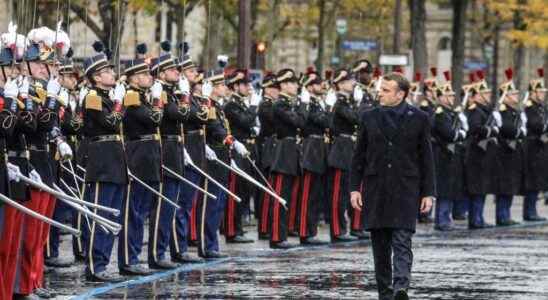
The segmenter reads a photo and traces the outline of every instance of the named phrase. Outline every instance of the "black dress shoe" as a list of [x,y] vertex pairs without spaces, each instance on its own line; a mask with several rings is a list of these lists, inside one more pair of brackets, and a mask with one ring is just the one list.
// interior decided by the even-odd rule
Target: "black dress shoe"
[[119,271],[120,275],[131,276],[139,276],[148,275],[152,273],[152,271],[148,269],[142,267],[138,265],[131,265],[129,266],[125,266],[121,267]]
[[109,282],[114,283],[118,282],[122,282],[126,279],[124,277],[118,276],[114,274],[110,274],[106,271],[105,271],[93,274],[86,274],[86,280],[92,282]]
[[288,231],[288,236],[291,237],[299,237],[299,235],[297,231],[290,231],[289,233]]
[[181,254],[176,254],[176,255],[171,257],[171,259],[173,262],[185,264],[200,263],[204,262],[203,261],[203,260],[197,257],[191,256],[191,255],[187,253],[183,253]]
[[496,224],[496,226],[503,227],[507,226],[511,226],[515,225],[520,224],[519,222],[515,221],[510,219],[510,220],[497,221]]
[[290,249],[295,247],[297,246],[286,241],[282,241],[284,242],[271,242],[270,244],[270,248],[275,249]]
[[341,243],[355,241],[358,239],[354,237],[349,235],[341,235],[339,236],[333,237],[331,240],[332,243]]
[[198,242],[196,239],[195,241],[189,240],[188,242],[188,246],[192,247],[196,247],[198,246]]
[[149,268],[152,269],[167,270],[174,269],[180,266],[179,264],[175,263],[172,262],[166,259],[163,259],[158,261],[149,263]]
[[327,241],[323,241],[315,238],[313,237],[310,237],[306,238],[301,238],[300,241],[301,245],[317,246],[329,244]]
[[41,298],[35,294],[24,295],[18,294],[14,294],[13,296],[13,300],[38,300]]
[[422,224],[430,224],[434,222],[433,218],[432,218],[429,216],[423,216],[419,217],[419,218],[418,222]]
[[467,219],[467,216],[465,215],[453,215],[453,220],[455,220],[462,221]]
[[253,243],[254,241],[255,240],[246,237],[242,235],[237,235],[231,238],[227,238],[226,240],[226,243]]
[[361,230],[355,230],[351,231],[350,235],[355,237],[360,240],[365,240],[370,238],[370,234],[368,232]]
[[78,263],[84,262],[86,261],[86,257],[83,255],[79,254],[75,254],[75,262]]
[[45,265],[51,267],[60,268],[64,268],[71,267],[73,263],[72,260],[59,257],[52,257],[50,258],[46,258],[44,262]]
[[546,219],[545,217],[541,217],[537,215],[538,216],[525,217],[524,220],[527,221],[545,221]]
[[261,240],[268,240],[270,239],[270,235],[268,234],[258,234],[258,239]]
[[456,229],[450,225],[436,225],[434,228],[435,230],[447,232],[448,231],[452,231]]
[[213,251],[209,251],[205,253],[204,258],[209,260],[216,259],[227,258],[228,256],[228,255],[220,253],[221,252]]
[[45,299],[55,298],[57,295],[52,291],[48,289],[44,288],[36,288],[32,293],[40,298]]
[[395,293],[394,300],[409,300],[409,298],[406,290],[400,289],[402,290],[399,290]]
[[493,228],[494,226],[494,225],[486,223],[482,224],[469,224],[468,229],[472,230],[483,229]]

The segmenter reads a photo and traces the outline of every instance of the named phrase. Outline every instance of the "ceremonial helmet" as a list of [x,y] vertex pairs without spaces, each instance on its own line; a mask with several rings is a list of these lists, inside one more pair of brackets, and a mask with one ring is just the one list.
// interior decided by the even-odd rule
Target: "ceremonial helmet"
[[427,89],[432,91],[434,93],[437,87],[437,68],[435,67],[431,67],[430,70],[431,77],[426,78],[424,81],[424,89],[427,90]]
[[274,73],[271,71],[266,71],[265,74],[264,78],[263,78],[261,86],[263,89],[266,88],[279,88],[279,85],[277,81],[276,82],[276,77]]
[[514,83],[512,79],[513,79],[513,69],[508,67],[505,71],[506,81],[500,85],[498,91],[500,96],[501,95],[506,94],[519,93],[519,90],[516,88]]
[[414,78],[413,82],[410,85],[410,93],[412,94],[421,95],[420,88],[422,76],[421,72],[416,72]]
[[487,93],[492,91],[489,87],[485,79],[485,74],[483,70],[478,70],[477,69],[476,74],[478,80],[475,87],[476,92],[481,93]]
[[438,93],[438,95],[450,95],[454,96],[456,94],[453,89],[452,87],[451,76],[451,72],[448,70],[443,72],[444,77],[446,81],[444,84],[440,85],[437,87]]
[[541,92],[547,92],[548,90],[545,85],[544,69],[542,68],[538,68],[537,70],[537,74],[538,78],[536,78],[530,81],[528,88],[529,91],[532,92],[538,91]]
[[92,46],[96,53],[96,54],[84,60],[83,65],[84,71],[84,75],[90,78],[94,74],[106,68],[113,68],[114,66],[110,61],[110,56],[109,58],[110,51],[104,48],[104,45],[100,42],[96,40]]
[[171,43],[168,41],[164,41],[160,43],[161,53],[159,56],[151,60],[151,66],[150,68],[153,75],[157,75],[159,73],[169,69],[178,67],[176,58],[172,56],[171,51]]

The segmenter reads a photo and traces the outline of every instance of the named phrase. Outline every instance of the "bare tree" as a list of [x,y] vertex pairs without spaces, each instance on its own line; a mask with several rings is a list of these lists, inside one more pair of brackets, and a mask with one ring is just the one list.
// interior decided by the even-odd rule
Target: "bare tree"
[[452,83],[454,91],[459,91],[463,81],[463,73],[465,53],[465,36],[467,21],[467,16],[466,11],[470,0],[452,0],[451,2],[453,10],[452,33],[451,49],[452,53],[451,63],[452,67]]
[[411,27],[411,47],[413,52],[414,72],[420,72],[423,74],[427,74],[428,66],[428,58],[425,27],[426,15],[425,0],[409,0]]

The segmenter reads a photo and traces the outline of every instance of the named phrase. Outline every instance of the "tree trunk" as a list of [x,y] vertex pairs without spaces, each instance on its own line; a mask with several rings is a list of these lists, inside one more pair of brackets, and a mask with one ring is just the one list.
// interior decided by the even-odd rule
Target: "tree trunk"
[[401,35],[400,33],[401,29],[402,7],[402,5],[401,0],[396,0],[394,12],[394,22],[393,43],[393,54],[398,54],[400,53],[401,43]]
[[280,15],[280,9],[279,5],[281,0],[274,0],[269,2],[271,3],[269,14],[268,13],[269,18],[267,19],[271,20],[271,26],[268,26],[268,32],[266,44],[268,48],[265,54],[266,62],[266,68],[272,68],[273,64],[273,60],[274,56],[272,52],[274,48],[274,42],[279,26],[278,16]]
[[238,67],[245,69],[249,68],[250,64],[251,40],[250,34],[251,10],[251,6],[250,1],[246,0],[239,0],[239,21],[238,28],[239,26],[238,47]]
[[316,68],[319,74],[323,74],[323,66],[325,51],[325,24],[326,4],[326,0],[318,0],[319,14],[319,18],[317,26],[318,34],[318,40],[317,44],[318,50],[318,54],[316,62]]
[[[524,83],[526,69],[525,66],[525,61],[526,49],[523,43],[518,42],[514,56],[514,66],[516,77],[514,82],[517,88],[521,90],[525,87],[525,81]],[[514,11],[513,21],[514,29],[519,30],[526,30],[526,25],[523,19],[523,13],[522,8],[519,8]],[[522,6],[526,5],[527,0],[518,0],[518,5]]]
[[451,63],[452,69],[452,82],[453,90],[460,91],[463,81],[463,73],[465,54],[465,47],[466,41],[465,37],[467,21],[466,11],[468,6],[469,0],[452,0],[453,12],[452,35],[451,47],[452,53]]
[[425,23],[426,19],[425,0],[409,0],[411,27],[411,47],[413,52],[414,72],[420,72],[424,75],[426,75],[428,71],[428,56],[427,51]]
[[[492,77],[491,84],[494,91],[498,85],[498,77],[499,63],[500,41],[500,25],[497,21],[494,28],[493,52],[493,65],[491,69],[491,79]],[[495,102],[497,98],[497,93],[492,93],[492,103],[496,103]]]

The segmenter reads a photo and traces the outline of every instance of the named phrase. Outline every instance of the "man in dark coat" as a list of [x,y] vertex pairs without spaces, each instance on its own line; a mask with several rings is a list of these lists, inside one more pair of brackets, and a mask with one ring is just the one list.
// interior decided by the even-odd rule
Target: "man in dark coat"
[[546,219],[538,215],[536,207],[539,191],[544,191],[548,190],[548,182],[546,179],[548,175],[548,136],[547,129],[548,119],[544,102],[546,97],[547,89],[544,84],[544,76],[543,69],[538,69],[538,79],[532,80],[529,86],[530,98],[526,103],[525,111],[527,119],[527,128],[528,136],[525,145],[525,194],[523,216],[524,220],[529,221],[541,221]]
[[[409,89],[409,82],[400,74],[392,73],[384,76],[379,96],[381,106],[363,114],[358,142],[352,160],[351,183],[351,201],[354,208],[362,210],[366,229],[371,231],[377,286],[380,299],[408,299],[407,290],[409,286],[412,261],[411,239],[417,222],[417,211],[426,212],[431,209],[435,190],[434,164],[431,146],[430,124],[427,114],[405,102]],[[360,189],[363,180],[363,201]],[[392,259],[394,267],[394,274],[392,274]]]

